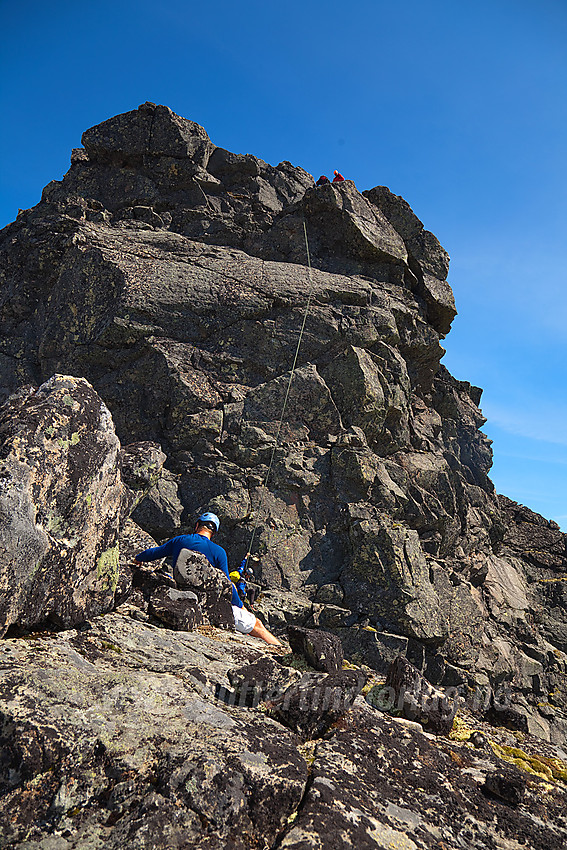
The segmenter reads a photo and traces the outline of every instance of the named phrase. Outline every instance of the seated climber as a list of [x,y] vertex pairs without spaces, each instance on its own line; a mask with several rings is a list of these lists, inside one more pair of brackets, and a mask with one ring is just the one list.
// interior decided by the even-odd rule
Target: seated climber
[[344,182],[345,179],[341,173],[336,170],[335,169],[334,174],[333,183],[342,182]]
[[318,186],[324,185],[330,183],[329,179],[324,175],[321,175],[318,180],[317,180],[315,185]]
[[[214,513],[206,512],[199,517],[196,523],[194,533],[182,535],[172,538],[160,546],[147,549],[134,557],[137,564],[171,556],[174,566],[182,549],[186,549],[204,554],[208,561],[214,566],[222,570],[229,579],[228,560],[225,550],[220,546],[212,541],[212,537],[218,530],[220,526],[220,521]],[[276,645],[281,645],[280,641],[268,631],[255,614],[245,608],[236,588],[233,583],[232,588],[232,605],[235,627],[238,632],[260,638],[269,644]]]
[[247,563],[246,556],[242,561],[238,570],[231,571],[229,576],[235,587],[245,607],[251,610],[261,588],[255,582],[255,576],[253,570]]

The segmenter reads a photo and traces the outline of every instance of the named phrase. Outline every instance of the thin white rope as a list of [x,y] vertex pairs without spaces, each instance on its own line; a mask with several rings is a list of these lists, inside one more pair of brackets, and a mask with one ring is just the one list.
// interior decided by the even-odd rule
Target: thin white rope
[[273,447],[267,472],[262,487],[262,493],[256,519],[246,557],[247,560],[250,557],[254,540],[260,521],[264,504],[267,488],[267,484],[273,465],[276,452],[279,447],[281,431],[290,392],[292,382],[295,371],[303,335],[312,297],[313,285],[312,269],[308,239],[305,218],[303,224],[308,265],[309,283],[308,297],[304,313],[297,345],[284,399],[281,415],[279,421],[275,442]]

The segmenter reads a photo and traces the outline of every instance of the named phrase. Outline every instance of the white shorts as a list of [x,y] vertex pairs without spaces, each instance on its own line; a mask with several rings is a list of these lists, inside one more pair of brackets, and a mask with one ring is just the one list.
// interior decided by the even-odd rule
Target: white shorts
[[249,634],[254,629],[256,622],[256,617],[254,614],[244,607],[240,608],[236,605],[232,605],[235,627],[236,631],[245,634]]

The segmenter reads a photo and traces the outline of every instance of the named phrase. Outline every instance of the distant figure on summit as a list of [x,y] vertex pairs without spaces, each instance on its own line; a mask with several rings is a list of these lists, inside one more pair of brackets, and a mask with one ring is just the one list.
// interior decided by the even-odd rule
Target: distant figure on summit
[[345,179],[341,173],[336,170],[335,169],[334,174],[333,183],[344,182]]
[[318,186],[324,185],[330,183],[329,179],[324,175],[321,175],[318,180],[317,180],[315,185]]
[[[218,530],[220,526],[220,521],[214,513],[207,512],[199,516],[196,523],[194,533],[182,535],[173,538],[160,546],[147,549],[134,557],[137,564],[165,557],[172,557],[175,577],[175,565],[180,554],[183,549],[202,553],[213,566],[222,570],[230,580],[226,551],[220,546],[212,541],[212,537]],[[274,645],[281,645],[280,641],[266,629],[262,622],[250,611],[245,608],[236,588],[232,582],[232,608],[235,627],[238,632],[263,639],[266,643]]]

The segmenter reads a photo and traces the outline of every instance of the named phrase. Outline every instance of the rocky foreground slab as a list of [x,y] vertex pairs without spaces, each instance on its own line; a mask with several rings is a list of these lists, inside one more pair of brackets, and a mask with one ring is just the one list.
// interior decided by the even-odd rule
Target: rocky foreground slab
[[[426,733],[419,724],[396,719],[370,706],[362,696],[325,707],[323,681],[340,675],[297,671],[280,651],[267,652],[260,642],[209,627],[186,634],[133,619],[127,608],[92,620],[89,628],[4,640],[0,646],[1,761],[0,766],[2,846],[28,850],[89,850],[93,848],[299,848],[419,848],[468,846],[472,848],[561,848],[567,835],[567,764],[538,739],[477,724],[478,747],[470,741],[475,730],[460,719],[451,738]],[[298,736],[264,699],[250,706],[236,670],[264,668],[264,680],[277,677],[281,694],[301,680],[304,697]],[[320,722],[325,713],[333,718],[330,729]],[[287,712],[299,706],[289,698]],[[251,686],[259,684],[249,671]]]

